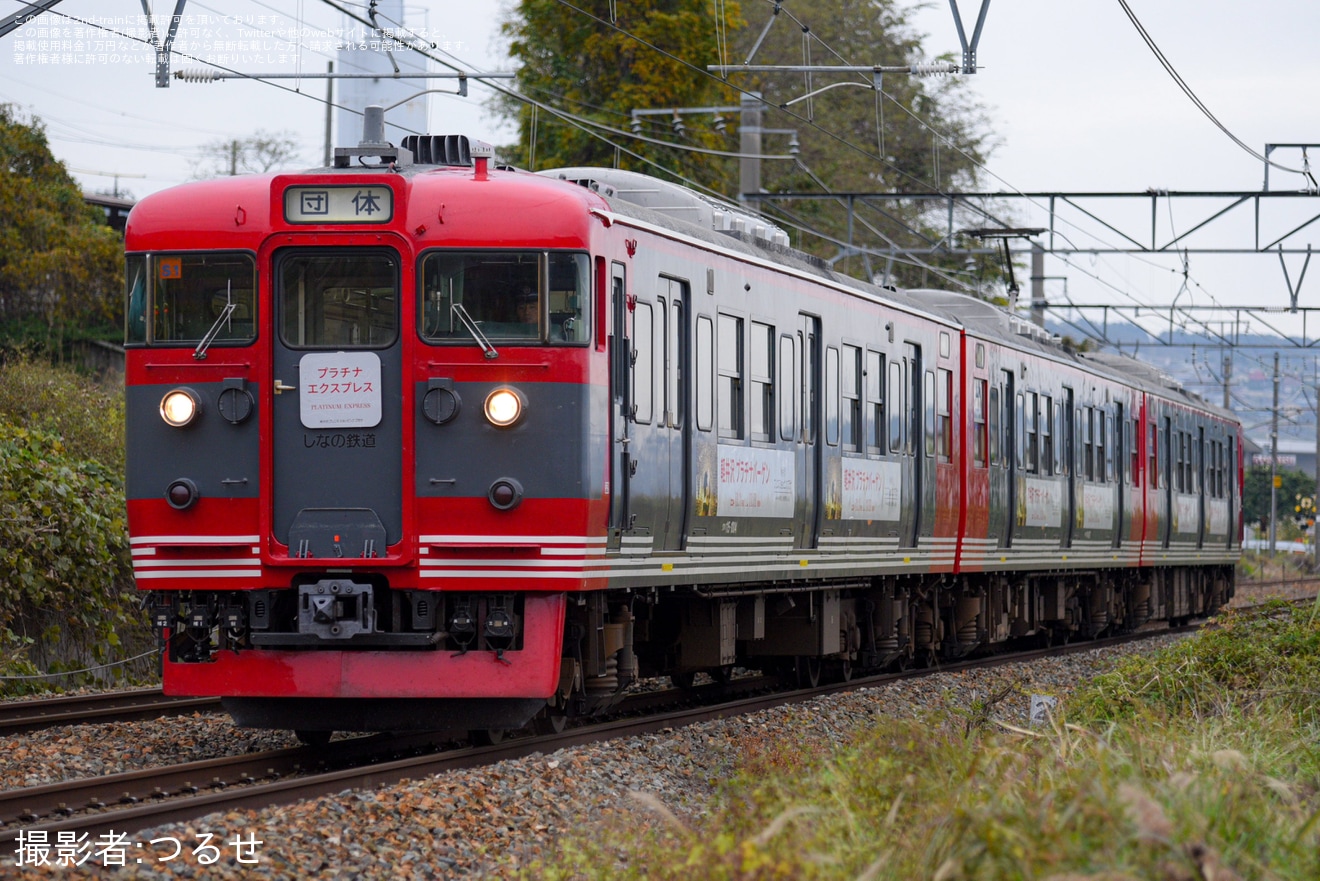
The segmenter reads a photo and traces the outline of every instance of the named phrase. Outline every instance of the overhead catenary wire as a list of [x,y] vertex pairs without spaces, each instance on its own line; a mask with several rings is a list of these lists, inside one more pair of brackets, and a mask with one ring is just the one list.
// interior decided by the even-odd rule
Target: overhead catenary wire
[[1234,143],[1255,158],[1275,168],[1293,173],[1304,174],[1303,170],[1291,168],[1275,162],[1252,148],[1239,138],[1219,120],[1200,99],[1172,65],[1151,37],[1133,11],[1126,0],[1117,1],[1138,32],[1143,41],[1153,53],[1161,65],[1184,93],[1201,112]]

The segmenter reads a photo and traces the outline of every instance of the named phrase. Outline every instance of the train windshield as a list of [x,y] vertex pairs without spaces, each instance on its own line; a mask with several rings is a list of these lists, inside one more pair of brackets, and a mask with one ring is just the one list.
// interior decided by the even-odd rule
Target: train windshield
[[129,255],[126,261],[126,344],[195,345],[208,337],[215,345],[251,343],[256,334],[254,319],[256,282],[255,260],[250,254],[225,252]]
[[433,251],[425,256],[421,272],[422,296],[421,335],[427,342],[477,344],[474,328],[486,339],[535,343],[586,343],[590,338],[588,316],[590,264],[586,253],[507,251]]
[[397,336],[398,268],[393,252],[352,253],[319,251],[287,254],[278,263],[280,326],[282,339],[289,347],[384,348],[393,344]]

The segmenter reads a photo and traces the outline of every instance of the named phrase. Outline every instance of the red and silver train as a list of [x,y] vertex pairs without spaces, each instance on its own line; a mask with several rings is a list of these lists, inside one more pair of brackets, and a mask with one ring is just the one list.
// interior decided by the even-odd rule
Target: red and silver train
[[504,729],[601,711],[637,676],[727,676],[735,665],[795,673],[803,679],[950,658],[1012,640],[1061,640],[1209,613],[1232,596],[1241,533],[1242,433],[1237,420],[1132,360],[1072,352],[997,308],[957,293],[883,289],[832,273],[763,220],[649,176],[585,167],[536,174],[492,167],[489,150],[459,137],[426,136],[339,150],[333,168],[190,183],[141,200],[127,221],[128,509],[135,574],[165,639],[163,678],[167,694],[221,696],[239,725],[289,728],[314,741],[333,730]]

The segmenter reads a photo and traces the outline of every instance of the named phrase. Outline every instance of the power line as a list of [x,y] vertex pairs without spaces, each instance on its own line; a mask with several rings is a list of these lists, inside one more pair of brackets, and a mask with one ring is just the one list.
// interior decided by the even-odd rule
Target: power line
[[1256,159],[1281,170],[1305,175],[1304,171],[1287,167],[1274,162],[1264,155],[1257,152],[1240,139],[1221,122],[1214,115],[1179,74],[1155,43],[1128,4],[1127,0],[1118,0],[1119,4],[1142,38],[1162,66],[1179,87],[1202,113],[1233,142]]

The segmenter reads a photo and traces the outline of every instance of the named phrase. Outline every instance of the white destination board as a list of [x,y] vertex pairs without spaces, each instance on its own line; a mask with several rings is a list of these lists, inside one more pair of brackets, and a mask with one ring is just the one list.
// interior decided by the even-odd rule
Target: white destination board
[[381,361],[374,352],[337,352],[333,353],[308,353],[299,361],[299,390],[301,423],[308,428],[369,428],[378,425],[382,419]]
[[1084,508],[1083,529],[1110,530],[1114,528],[1114,505],[1115,491],[1114,487],[1085,484],[1083,491],[1083,502]]
[[720,445],[717,488],[718,496],[717,517],[754,517],[791,518],[794,513],[794,495],[795,477],[793,452]]
[[1207,501],[1209,517],[1208,531],[1211,535],[1226,536],[1229,530],[1229,505],[1226,499],[1213,499]]
[[393,192],[390,187],[381,185],[290,187],[285,192],[284,208],[286,223],[387,223],[393,218]]
[[899,521],[901,516],[902,490],[902,467],[896,462],[850,459],[844,458],[842,468],[841,518],[846,520],[887,521]]
[[1197,533],[1200,529],[1200,498],[1195,495],[1180,494],[1175,497],[1175,517],[1173,525],[1174,531],[1180,533]]
[[1062,518],[1062,487],[1059,481],[1034,478],[1025,478],[1023,489],[1024,493],[1025,521],[1024,525],[1030,527],[1039,527],[1060,528]]

